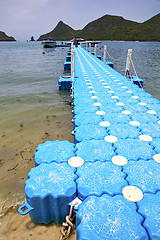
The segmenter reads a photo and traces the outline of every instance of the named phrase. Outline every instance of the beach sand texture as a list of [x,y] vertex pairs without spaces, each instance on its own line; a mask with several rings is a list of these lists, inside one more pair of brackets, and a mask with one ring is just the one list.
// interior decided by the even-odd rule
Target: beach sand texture
[[[24,113],[21,118],[25,120],[19,122],[18,118],[10,121],[8,120],[3,122],[3,126],[4,131],[0,137],[1,141],[0,152],[1,152],[0,161],[0,184],[1,188],[0,195],[0,240],[24,239],[33,239],[37,240],[46,239],[59,239],[61,226],[54,223],[53,222],[47,225],[34,223],[28,214],[25,216],[21,216],[18,212],[18,206],[25,202],[25,192],[24,194],[25,182],[27,179],[27,175],[32,168],[35,167],[34,162],[34,154],[38,145],[47,141],[62,140],[68,140],[73,143],[73,137],[71,133],[73,126],[71,122],[72,117],[70,105],[66,101],[66,104],[59,106],[51,106],[43,112],[37,114],[36,110]],[[75,229],[69,239],[75,239]],[[28,113],[31,115],[27,117]]]
[[[51,223],[47,225],[43,224],[37,224],[32,221],[29,215],[23,216],[19,215],[17,211],[18,207],[9,210],[3,218],[2,222],[0,226],[0,240],[15,240],[13,239],[20,240],[48,240],[59,240],[61,235],[60,230],[62,226],[56,224],[52,222]],[[76,232],[75,228],[74,228],[71,233],[70,237],[68,239],[72,240],[76,240]]]

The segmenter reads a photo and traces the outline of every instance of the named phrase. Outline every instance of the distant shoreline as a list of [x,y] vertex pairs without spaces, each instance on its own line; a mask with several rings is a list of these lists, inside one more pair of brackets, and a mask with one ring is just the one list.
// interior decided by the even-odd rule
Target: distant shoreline
[[[144,40],[104,40],[98,39],[98,41],[105,42],[103,41],[112,42],[160,42],[160,40],[155,41],[157,40],[149,40],[151,41],[147,40],[146,41]],[[29,41],[31,40],[0,40],[0,42],[41,42],[41,40]],[[55,40],[58,41],[66,41],[66,42],[71,40]],[[95,40],[86,39],[86,41],[93,41]]]

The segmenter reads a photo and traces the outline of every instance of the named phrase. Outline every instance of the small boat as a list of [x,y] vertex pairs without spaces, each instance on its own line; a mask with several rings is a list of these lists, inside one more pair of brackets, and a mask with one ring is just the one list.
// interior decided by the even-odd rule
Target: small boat
[[54,38],[50,37],[44,37],[42,41],[43,47],[46,48],[55,48],[56,46],[56,40],[55,42]]

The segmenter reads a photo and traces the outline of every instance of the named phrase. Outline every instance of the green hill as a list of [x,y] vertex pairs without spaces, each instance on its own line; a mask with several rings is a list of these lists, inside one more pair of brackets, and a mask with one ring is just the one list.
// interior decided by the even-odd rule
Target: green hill
[[116,40],[137,41],[135,40],[144,41],[160,41],[160,14],[157,14],[157,15],[146,21],[142,23],[139,23],[124,19],[123,17],[118,16],[106,15],[96,20],[89,23],[81,30],[75,30],[65,24],[61,21],[58,24],[52,31],[46,34],[40,36],[38,40],[42,40],[43,37],[49,36],[53,37],[57,40],[69,40],[76,36],[77,37],[81,37],[87,40]]
[[134,29],[138,27],[139,24],[138,23],[127,20],[126,20],[122,17],[107,15],[104,16],[90,23],[82,29],[81,34],[82,38],[88,39],[88,37],[92,40],[135,40],[133,39],[133,35],[132,33]]
[[0,41],[17,41],[12,37],[7,36],[4,32],[0,31]]
[[46,34],[40,36],[37,41],[39,41],[43,39],[45,37],[52,37],[56,39],[57,40],[68,40],[75,36],[75,30],[72,29],[72,28],[65,24],[61,21],[60,21],[54,29],[50,32]]
[[139,24],[138,28],[135,29],[134,33],[137,39],[141,41],[160,41],[160,14],[157,14],[157,15],[146,21],[140,24]]

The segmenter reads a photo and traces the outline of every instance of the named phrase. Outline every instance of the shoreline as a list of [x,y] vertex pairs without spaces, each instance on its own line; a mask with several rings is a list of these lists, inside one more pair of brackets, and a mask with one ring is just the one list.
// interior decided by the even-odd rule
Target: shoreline
[[[18,212],[18,206],[16,207],[11,209],[2,217],[0,217],[0,240],[12,240],[14,239],[19,240],[23,239],[24,240],[35,240],[33,239],[42,240],[46,239],[49,240],[55,240],[60,239],[61,234],[60,232],[60,228],[61,230],[62,226],[63,225],[52,222],[46,225],[44,224],[40,224],[33,222],[29,215],[21,216]],[[71,232],[70,236],[68,239],[72,240],[76,240],[76,230],[74,225],[74,229]],[[2,224],[1,220],[3,220]]]
[[[36,240],[49,239],[56,240],[60,238],[60,230],[62,226],[61,224],[59,225],[53,222],[47,225],[34,223],[28,214],[22,217],[18,212],[18,207],[25,202],[25,181],[27,180],[27,176],[31,169],[35,167],[34,160],[34,154],[38,145],[44,142],[48,141],[61,140],[59,141],[67,140],[73,143],[73,137],[71,133],[73,127],[71,122],[72,116],[71,112],[71,108],[69,105],[64,107],[62,112],[60,110],[55,114],[57,115],[45,113],[40,117],[43,118],[44,123],[44,129],[40,123],[37,123],[37,128],[32,128],[33,124],[29,124],[30,128],[26,128],[26,124],[24,121],[24,127],[19,126],[20,131],[20,135],[17,135],[17,139],[12,133],[10,137],[7,131],[5,136],[1,136],[1,139],[3,139],[3,154],[3,159],[8,151],[8,159],[4,159],[0,161],[1,166],[0,170],[1,176],[0,180],[2,187],[2,191],[0,195],[0,240],[4,240],[21,239],[25,240],[32,239]],[[73,231],[69,239],[73,240],[77,239],[75,237],[76,231]],[[22,135],[26,136],[23,138],[20,136]],[[34,134],[32,137],[32,130]]]

